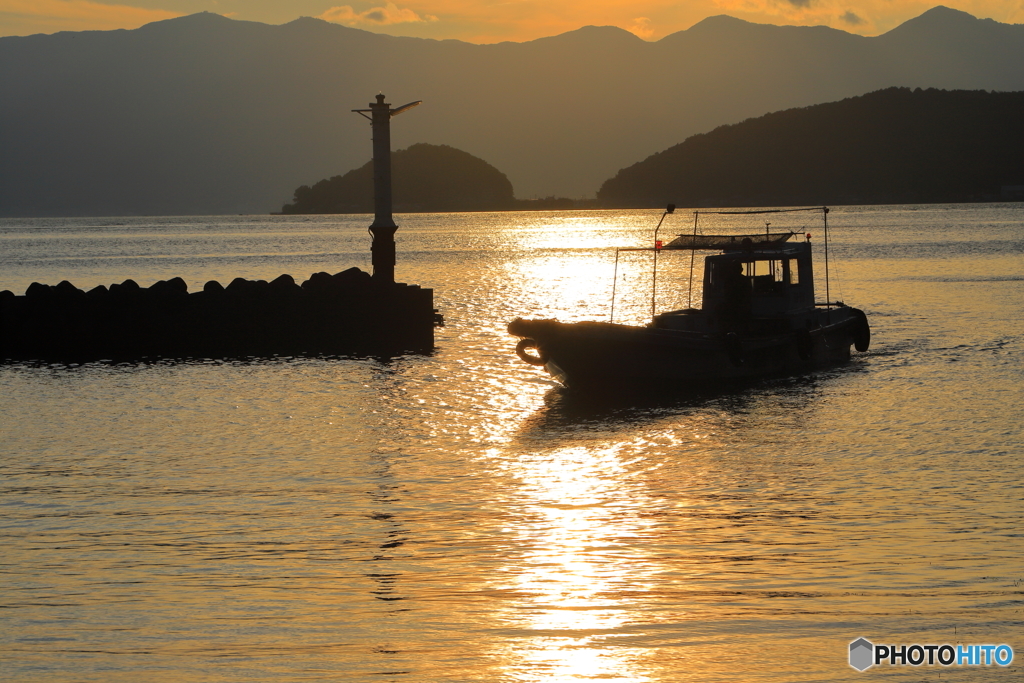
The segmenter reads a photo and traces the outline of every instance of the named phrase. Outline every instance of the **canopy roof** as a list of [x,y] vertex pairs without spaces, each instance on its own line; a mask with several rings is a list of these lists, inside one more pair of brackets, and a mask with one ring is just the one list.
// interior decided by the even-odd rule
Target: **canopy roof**
[[762,248],[780,246],[797,233],[791,231],[782,233],[769,233],[738,235],[689,235],[681,234],[667,244],[661,249],[712,250],[740,250],[748,243],[755,248]]

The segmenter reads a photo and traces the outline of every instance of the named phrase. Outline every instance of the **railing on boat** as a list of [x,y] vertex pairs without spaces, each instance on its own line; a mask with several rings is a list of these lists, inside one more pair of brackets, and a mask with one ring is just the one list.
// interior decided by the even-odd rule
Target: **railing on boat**
[[824,249],[825,263],[826,306],[832,307],[830,293],[828,207],[806,207],[783,209],[764,209],[744,211],[694,211],[694,226],[692,235],[680,234],[665,246],[657,237],[665,217],[675,212],[675,204],[669,204],[659,220],[654,232],[654,245],[650,247],[628,247],[616,248],[616,252],[611,305],[609,321],[614,323],[614,315],[619,257],[622,251],[650,251],[654,253],[652,272],[651,317],[655,317],[658,254],[664,250],[689,250],[691,254],[687,307],[692,307],[693,273],[696,250],[727,250],[737,248],[745,248],[746,244],[759,249],[781,247],[796,233],[792,231],[781,233],[769,233],[770,224],[767,220],[765,234],[727,235],[703,235],[698,232],[699,217],[701,213],[716,215],[752,215],[817,211],[822,213],[825,245]]

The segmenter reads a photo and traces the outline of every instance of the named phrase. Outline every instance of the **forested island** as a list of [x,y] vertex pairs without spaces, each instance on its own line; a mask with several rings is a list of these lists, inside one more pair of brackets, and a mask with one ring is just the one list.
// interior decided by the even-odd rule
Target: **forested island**
[[[396,212],[438,212],[528,210],[554,210],[596,206],[594,200],[577,200],[554,197],[531,199],[515,199],[511,184],[506,175],[485,161],[451,146],[420,143],[392,153],[393,207]],[[322,180],[311,186],[301,186],[295,190],[292,203],[282,206],[281,214],[349,213],[373,213],[373,160],[345,174]]]
[[951,91],[891,88],[835,102],[777,112],[697,135],[623,170],[603,184],[597,195],[599,205],[620,208],[658,207],[670,202],[690,207],[971,202],[1024,199],[1024,92]]
[[[400,212],[445,212],[517,209],[512,184],[504,174],[483,160],[450,146],[420,143],[392,153],[393,210]],[[282,206],[283,214],[338,213],[372,213],[374,209],[373,160],[345,174],[320,181],[311,186],[303,185],[295,190],[292,203]]]

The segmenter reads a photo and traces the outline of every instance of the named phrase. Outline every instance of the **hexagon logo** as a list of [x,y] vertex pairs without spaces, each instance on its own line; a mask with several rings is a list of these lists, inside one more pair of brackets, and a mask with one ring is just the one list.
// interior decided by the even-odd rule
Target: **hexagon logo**
[[863,671],[873,665],[873,644],[865,638],[861,637],[849,644],[849,665],[859,671]]

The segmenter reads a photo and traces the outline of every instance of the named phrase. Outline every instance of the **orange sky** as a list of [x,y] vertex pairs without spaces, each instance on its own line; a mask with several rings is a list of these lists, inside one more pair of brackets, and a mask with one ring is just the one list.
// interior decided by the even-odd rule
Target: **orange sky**
[[[544,2],[537,0],[345,0],[128,0],[117,4],[87,0],[0,0],[0,36],[69,31],[135,28],[149,22],[201,11],[210,11],[237,19],[280,25],[301,16],[320,17],[337,23],[383,33],[441,39],[451,38],[480,43],[529,40],[565,32],[587,25],[614,25],[628,30],[651,41],[684,29],[709,16],[725,14],[758,23],[806,25],[825,25],[864,35],[879,35],[935,6],[937,0],[561,0]],[[977,16],[1007,23],[1024,23],[1024,0],[948,0],[943,4]]]

